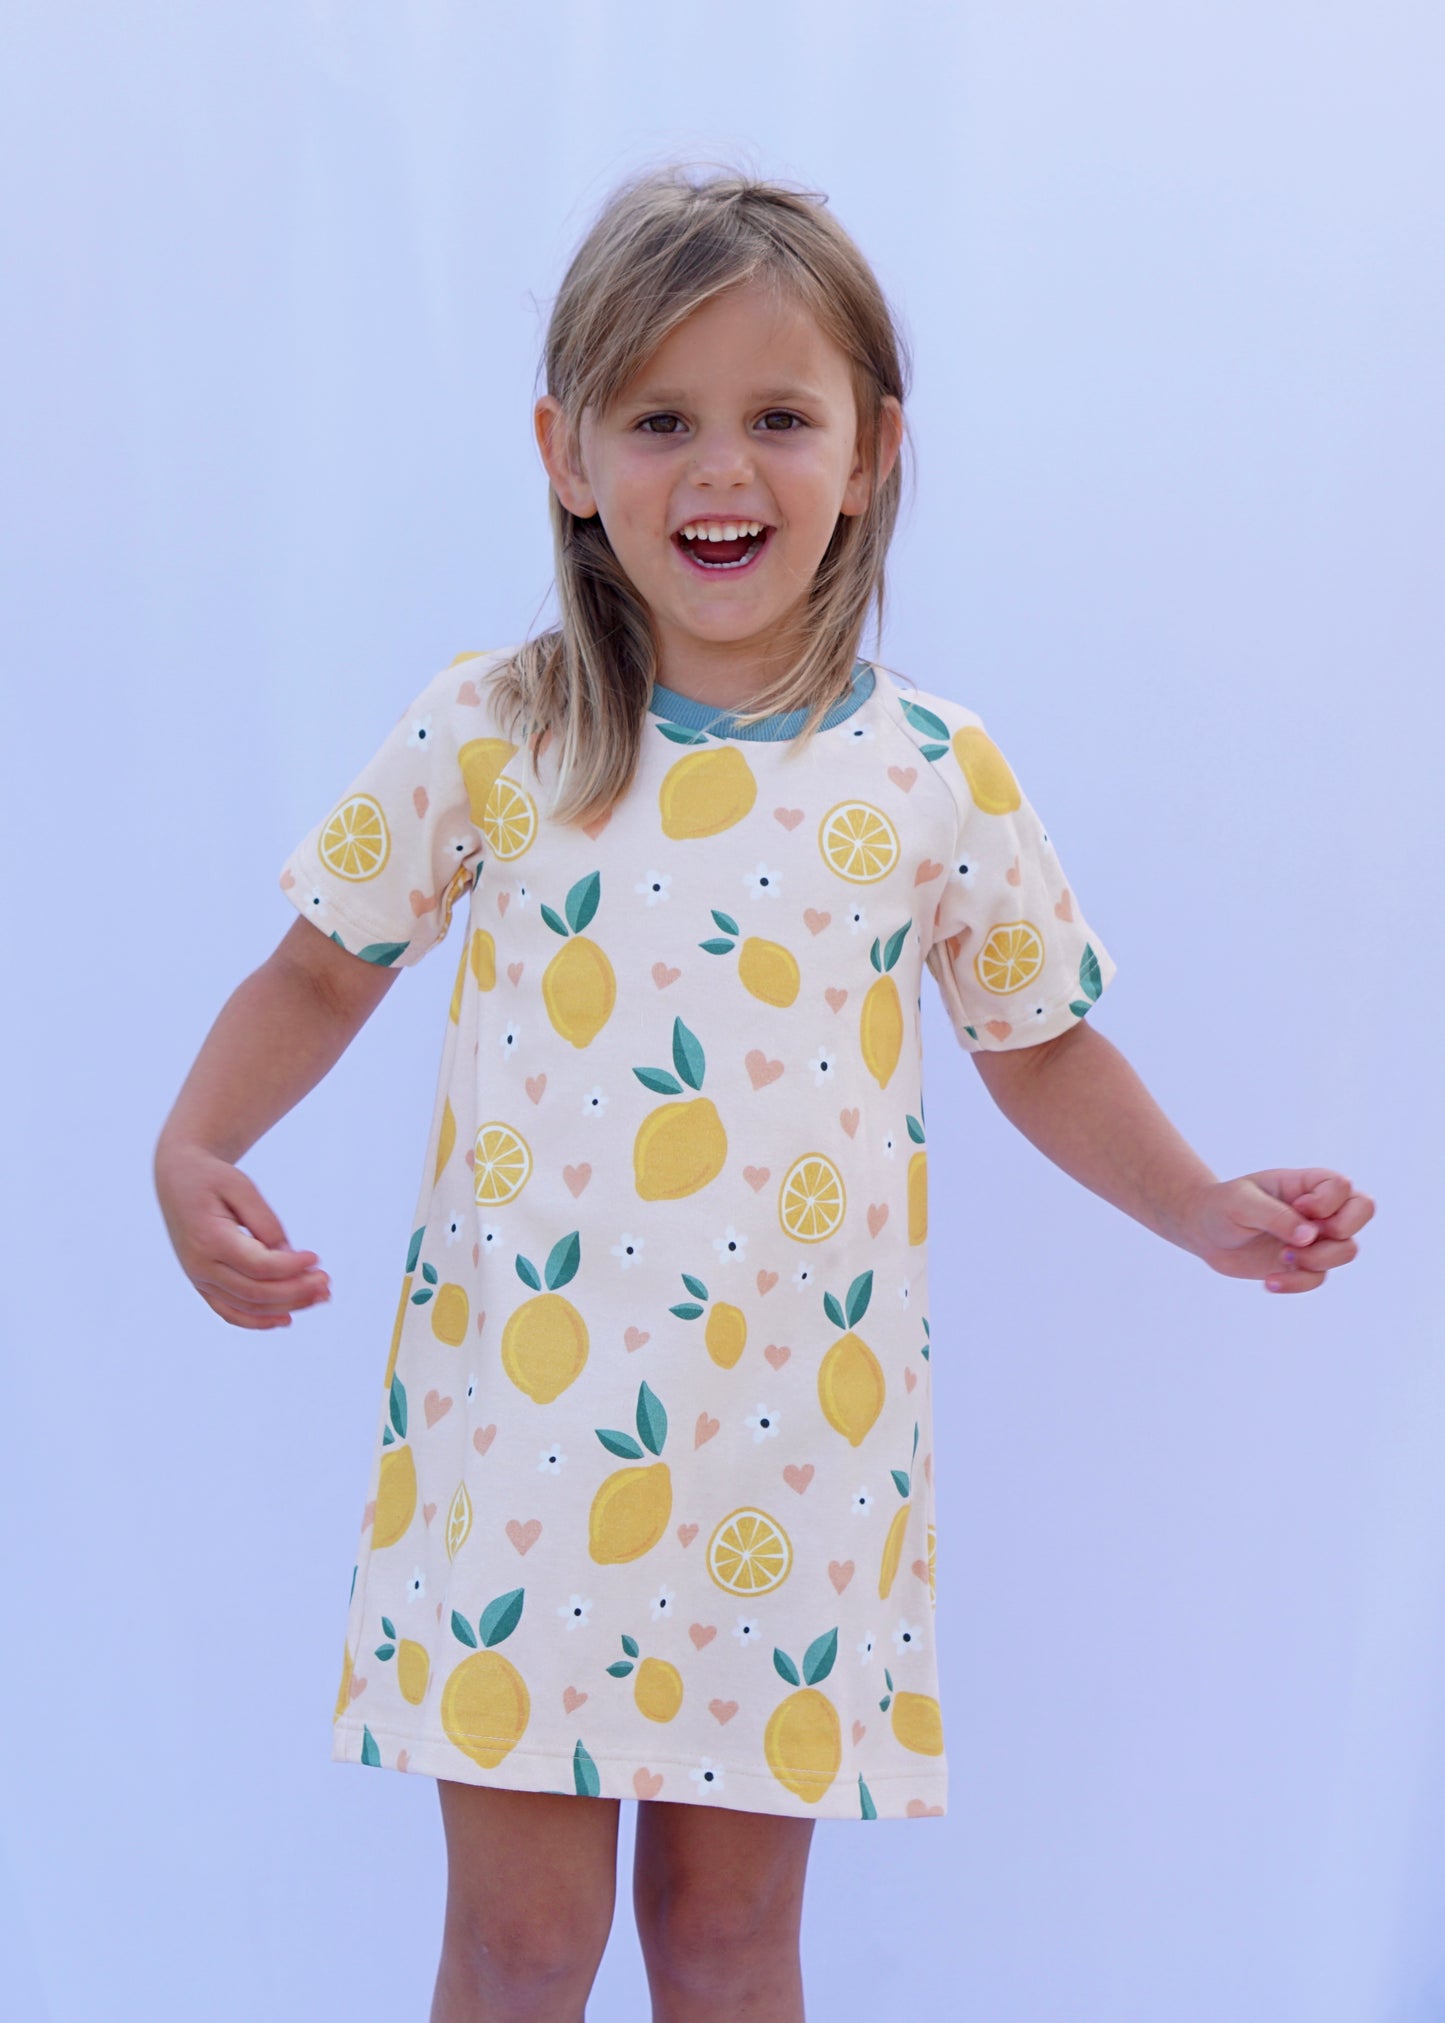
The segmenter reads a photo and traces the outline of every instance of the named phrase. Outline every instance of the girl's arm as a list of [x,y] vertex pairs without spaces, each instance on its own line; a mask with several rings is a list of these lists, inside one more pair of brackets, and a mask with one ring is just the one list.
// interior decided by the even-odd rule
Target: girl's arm
[[[1062,1036],[1033,1046],[973,1053],[974,1061],[997,1107],[1042,1152],[1084,1186],[1225,1275],[1268,1280],[1271,1290],[1309,1290],[1324,1282],[1325,1271],[1356,1257],[1354,1235],[1374,1213],[1374,1203],[1331,1169],[1271,1169],[1228,1181],[1219,1181],[1161,1111],[1125,1057],[1096,1029],[1082,1021]],[[1308,1246],[1309,1269],[1301,1268],[1295,1253]]]
[[322,1079],[365,1023],[399,973],[351,956],[304,918],[297,918],[271,956],[233,991],[211,1028],[160,1132],[154,1154],[153,1179],[168,1233],[184,1270],[216,1313],[239,1326],[289,1326],[289,1311],[330,1295],[314,1253],[292,1251],[279,1220],[235,1161]]

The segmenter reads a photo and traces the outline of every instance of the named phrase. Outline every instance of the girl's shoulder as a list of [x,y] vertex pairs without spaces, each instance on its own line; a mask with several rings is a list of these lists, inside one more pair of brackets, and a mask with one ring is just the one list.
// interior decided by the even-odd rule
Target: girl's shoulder
[[922,687],[896,671],[874,662],[880,707],[894,725],[930,762],[942,759],[955,734],[964,730],[983,731],[983,720],[976,710],[953,696]]

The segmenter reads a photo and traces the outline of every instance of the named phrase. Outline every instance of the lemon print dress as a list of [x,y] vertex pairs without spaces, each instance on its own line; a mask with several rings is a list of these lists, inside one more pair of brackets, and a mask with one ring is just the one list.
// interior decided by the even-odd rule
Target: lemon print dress
[[377,1333],[378,1417],[334,1711],[333,1758],[505,1788],[839,1818],[916,1818],[946,1809],[947,1772],[934,1627],[936,1586],[927,1169],[919,1010],[926,966],[965,1049],[1011,1050],[1062,1035],[1091,1011],[1115,966],[1084,918],[1041,821],[975,713],[858,661],[850,691],[804,745],[799,711],[751,727],[655,686],[634,785],[607,817],[583,827],[548,820],[553,758],[504,735],[488,683],[510,652],[464,654],[422,688],[363,770],[285,860],[279,883],[299,912],[362,961],[411,966],[455,925],[455,977],[416,1212],[397,1244],[398,1304]]

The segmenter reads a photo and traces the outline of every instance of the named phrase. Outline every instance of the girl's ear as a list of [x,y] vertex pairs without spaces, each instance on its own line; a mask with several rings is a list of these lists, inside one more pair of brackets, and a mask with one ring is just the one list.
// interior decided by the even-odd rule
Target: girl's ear
[[556,397],[548,394],[537,402],[534,414],[534,428],[540,453],[552,484],[563,505],[575,516],[582,519],[590,518],[598,512],[595,500],[578,463],[563,409]]
[[903,436],[903,413],[901,404],[895,396],[886,395],[881,405],[878,427],[876,480],[870,471],[864,444],[859,444],[858,459],[848,481],[841,510],[845,514],[862,514],[868,506],[874,481],[881,486],[890,473],[899,452]]

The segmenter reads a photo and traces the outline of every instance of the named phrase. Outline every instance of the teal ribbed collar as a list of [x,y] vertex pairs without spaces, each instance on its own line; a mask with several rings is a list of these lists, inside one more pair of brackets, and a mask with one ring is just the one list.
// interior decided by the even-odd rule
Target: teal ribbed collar
[[[807,721],[807,710],[779,712],[738,729],[731,713],[696,701],[655,682],[649,700],[649,712],[687,727],[707,732],[722,738],[775,741],[795,737]],[[871,664],[860,657],[852,668],[852,692],[831,708],[820,721],[818,728],[824,731],[845,720],[866,701],[876,683],[876,674]]]

